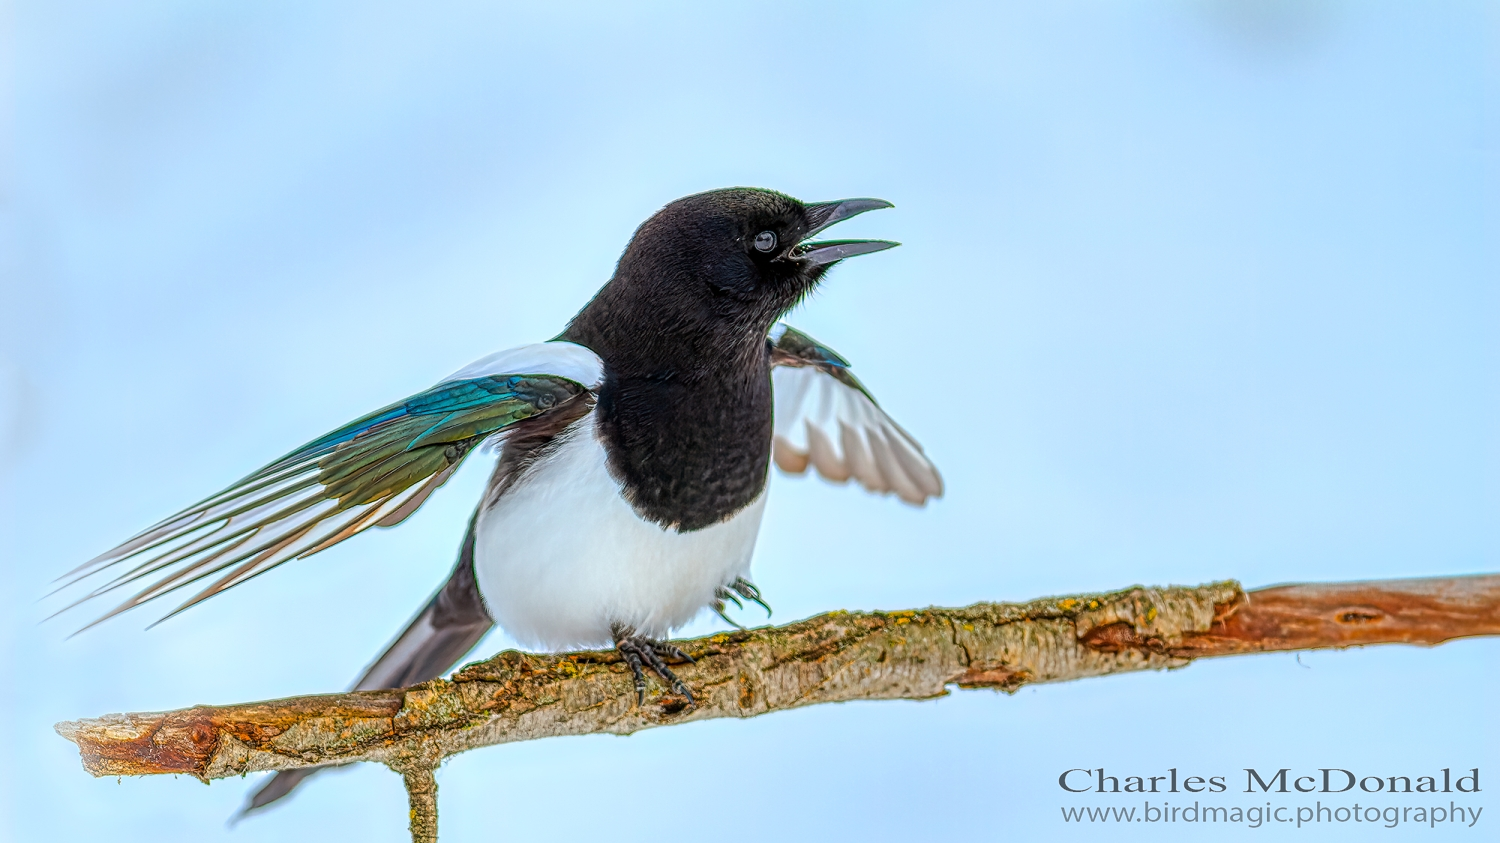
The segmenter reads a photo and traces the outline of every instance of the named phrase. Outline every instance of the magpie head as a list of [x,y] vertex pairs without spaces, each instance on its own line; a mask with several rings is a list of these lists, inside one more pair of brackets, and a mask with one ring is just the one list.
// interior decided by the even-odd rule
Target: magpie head
[[702,299],[725,317],[748,328],[763,330],[816,286],[831,265],[847,257],[894,247],[894,242],[873,240],[813,242],[812,237],[835,223],[868,210],[891,207],[890,203],[870,198],[807,204],[773,190],[733,188],[695,194],[667,205],[639,228],[620,262],[620,272],[645,281],[656,295]]
[[772,323],[810,292],[833,264],[849,257],[887,249],[898,244],[881,240],[813,240],[816,235],[833,224],[868,210],[892,207],[890,203],[873,198],[807,204],[772,190],[732,187],[693,195],[671,202],[639,227],[619,261],[615,276],[575,320],[570,333],[615,333],[614,326],[654,331],[665,342],[703,336],[721,346],[728,339],[763,337]]

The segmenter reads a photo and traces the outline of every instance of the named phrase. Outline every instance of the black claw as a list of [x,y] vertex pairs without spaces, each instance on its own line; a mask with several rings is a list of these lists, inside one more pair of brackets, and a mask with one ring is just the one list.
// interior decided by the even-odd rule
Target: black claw
[[646,683],[644,678],[642,660],[633,647],[621,647],[617,641],[617,648],[625,659],[633,674],[635,688],[637,696],[638,706],[643,706],[646,687]]
[[652,646],[658,655],[683,660],[691,664],[696,664],[694,659],[679,648],[668,642],[652,642]]
[[644,668],[648,667],[669,685],[672,692],[686,697],[691,705],[695,699],[685,684],[676,676],[663,659],[663,655],[692,663],[693,659],[674,645],[617,631],[616,648],[622,655],[634,674],[638,705],[644,705],[645,688]]
[[773,613],[771,607],[764,601],[758,588],[752,583],[742,578],[737,578],[731,586],[733,590],[746,599],[761,605],[767,613],[768,619]]
[[721,600],[716,600],[713,605],[714,611],[724,620],[729,624],[740,630],[746,630],[746,627],[736,621],[727,615],[725,611],[725,606]]
[[[720,601],[727,599],[735,603],[738,608],[743,609],[743,604],[738,598],[734,592],[721,586],[716,592],[716,596]],[[720,604],[722,609],[722,601]]]

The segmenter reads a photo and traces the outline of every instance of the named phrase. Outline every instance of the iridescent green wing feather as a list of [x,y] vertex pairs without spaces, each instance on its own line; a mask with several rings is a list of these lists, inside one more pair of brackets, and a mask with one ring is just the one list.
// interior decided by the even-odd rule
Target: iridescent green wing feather
[[394,526],[415,511],[454,471],[473,447],[510,427],[584,395],[589,390],[575,381],[551,375],[493,375],[450,381],[353,422],[282,457],[221,492],[170,517],[70,573],[62,589],[129,563],[130,567],[98,585],[68,608],[120,588],[145,586],[95,623],[203,579],[218,576],[171,615],[291,559],[311,555],[373,526]]

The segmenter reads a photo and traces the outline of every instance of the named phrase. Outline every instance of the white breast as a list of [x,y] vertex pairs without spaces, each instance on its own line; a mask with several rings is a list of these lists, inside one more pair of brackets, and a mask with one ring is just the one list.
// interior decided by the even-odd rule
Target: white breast
[[747,574],[764,507],[765,493],[726,522],[684,534],[642,520],[622,497],[621,487],[607,471],[606,456],[591,413],[562,433],[557,444],[490,508],[480,513],[476,527],[475,565],[478,585],[488,611],[501,627],[523,645],[551,650],[610,645],[612,624],[621,624],[649,637],[664,638],[712,603],[718,588]]

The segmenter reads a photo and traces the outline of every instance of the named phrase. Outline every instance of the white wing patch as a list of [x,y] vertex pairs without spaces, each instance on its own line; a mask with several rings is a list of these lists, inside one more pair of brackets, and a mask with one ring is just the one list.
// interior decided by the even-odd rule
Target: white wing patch
[[918,506],[942,494],[943,486],[939,473],[914,438],[893,421],[868,396],[817,367],[781,365],[772,370],[775,406],[773,458],[778,467],[792,474],[804,473],[810,464],[829,481],[844,482],[852,477],[871,492],[894,493],[907,502]]
[[442,381],[447,382],[501,374],[544,374],[560,376],[576,382],[592,390],[600,387],[603,377],[603,362],[593,351],[581,345],[564,341],[552,341],[525,345],[491,354],[465,366]]

